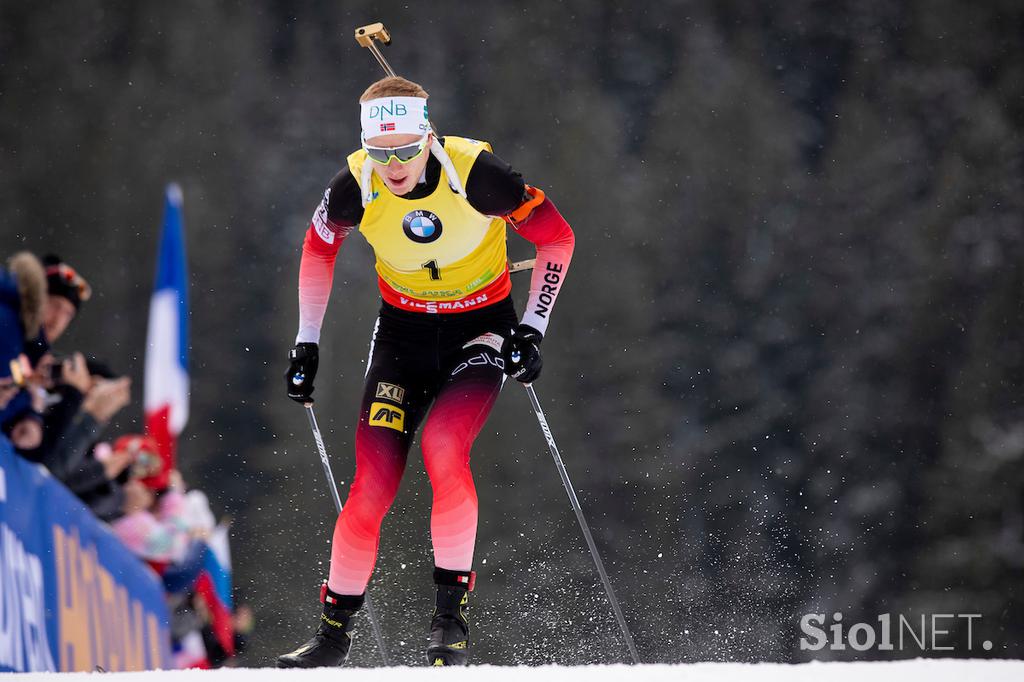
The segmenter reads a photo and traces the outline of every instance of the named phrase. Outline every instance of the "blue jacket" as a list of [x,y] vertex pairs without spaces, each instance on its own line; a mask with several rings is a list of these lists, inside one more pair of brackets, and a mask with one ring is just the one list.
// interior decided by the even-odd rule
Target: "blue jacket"
[[[12,273],[5,269],[0,269],[0,378],[11,377],[9,362],[14,359],[24,350],[24,337],[25,333],[20,314],[21,303],[16,279]],[[30,395],[25,391],[21,391],[4,409],[0,410],[0,427],[6,427],[12,418],[22,416],[26,411],[31,409]]]

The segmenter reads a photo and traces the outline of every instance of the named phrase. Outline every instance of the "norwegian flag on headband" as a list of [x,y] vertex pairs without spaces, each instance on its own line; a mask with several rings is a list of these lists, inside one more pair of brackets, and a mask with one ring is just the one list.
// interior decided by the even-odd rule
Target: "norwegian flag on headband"
[[175,468],[176,440],[187,422],[189,406],[187,281],[182,212],[182,191],[176,183],[167,187],[163,226],[158,255],[155,285],[150,304],[145,365],[144,405],[146,432],[156,440],[164,465],[161,474],[162,484],[153,487],[165,487],[171,470]]
[[396,127],[395,123],[391,122],[389,123],[381,123],[379,127],[381,132],[394,131]]

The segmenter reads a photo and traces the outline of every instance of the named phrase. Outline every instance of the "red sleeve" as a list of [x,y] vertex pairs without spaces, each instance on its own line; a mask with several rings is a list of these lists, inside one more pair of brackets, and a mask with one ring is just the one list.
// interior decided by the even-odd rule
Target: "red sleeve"
[[299,275],[298,295],[299,301],[299,327],[295,343],[308,342],[319,343],[321,329],[331,291],[336,257],[343,240],[355,228],[336,225],[327,218],[330,199],[330,189],[328,189],[307,230],[303,244]]
[[514,220],[515,214],[505,219],[514,227],[518,234],[537,246],[536,262],[533,270],[528,300],[521,322],[530,326],[545,334],[553,306],[566,275],[573,254],[575,241],[573,231],[554,205],[539,189],[529,187],[530,198],[523,206],[536,203],[522,222]]

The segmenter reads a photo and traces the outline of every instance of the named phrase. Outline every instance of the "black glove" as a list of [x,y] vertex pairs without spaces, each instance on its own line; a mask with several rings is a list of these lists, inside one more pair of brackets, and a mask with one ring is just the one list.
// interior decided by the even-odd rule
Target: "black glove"
[[531,383],[538,378],[543,364],[539,345],[543,337],[539,331],[525,324],[520,324],[504,341],[501,354],[505,365],[504,369],[505,373],[523,383]]
[[289,354],[290,365],[285,375],[287,394],[289,398],[301,403],[313,402],[311,395],[314,390],[313,382],[318,368],[318,344],[306,342],[296,344]]

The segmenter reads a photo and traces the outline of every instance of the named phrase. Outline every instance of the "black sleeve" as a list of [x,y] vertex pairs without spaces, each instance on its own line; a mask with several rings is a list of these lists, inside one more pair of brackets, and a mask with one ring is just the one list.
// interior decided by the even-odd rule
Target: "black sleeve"
[[47,464],[55,478],[63,481],[75,471],[88,456],[94,443],[98,440],[105,427],[97,422],[94,417],[84,411],[79,411],[74,417],[69,425],[59,436],[47,456],[49,460]]
[[[62,384],[57,386],[55,391],[60,397],[60,401],[51,406],[44,414],[44,435],[40,450],[49,453],[57,446],[57,441],[64,437],[71,424],[73,419],[79,411],[84,398],[83,394],[71,385]],[[44,463],[54,472],[44,457]]]
[[81,463],[64,478],[62,482],[71,492],[80,497],[86,496],[91,492],[108,484],[105,470],[101,462],[90,457]]
[[487,151],[482,151],[472,166],[466,186],[467,199],[472,207],[482,214],[494,216],[506,215],[522,204],[525,193],[525,183],[520,173],[512,169],[510,165],[497,156]]
[[325,200],[327,204],[327,217],[330,222],[341,227],[353,227],[361,221],[364,212],[359,185],[346,166],[331,181]]

